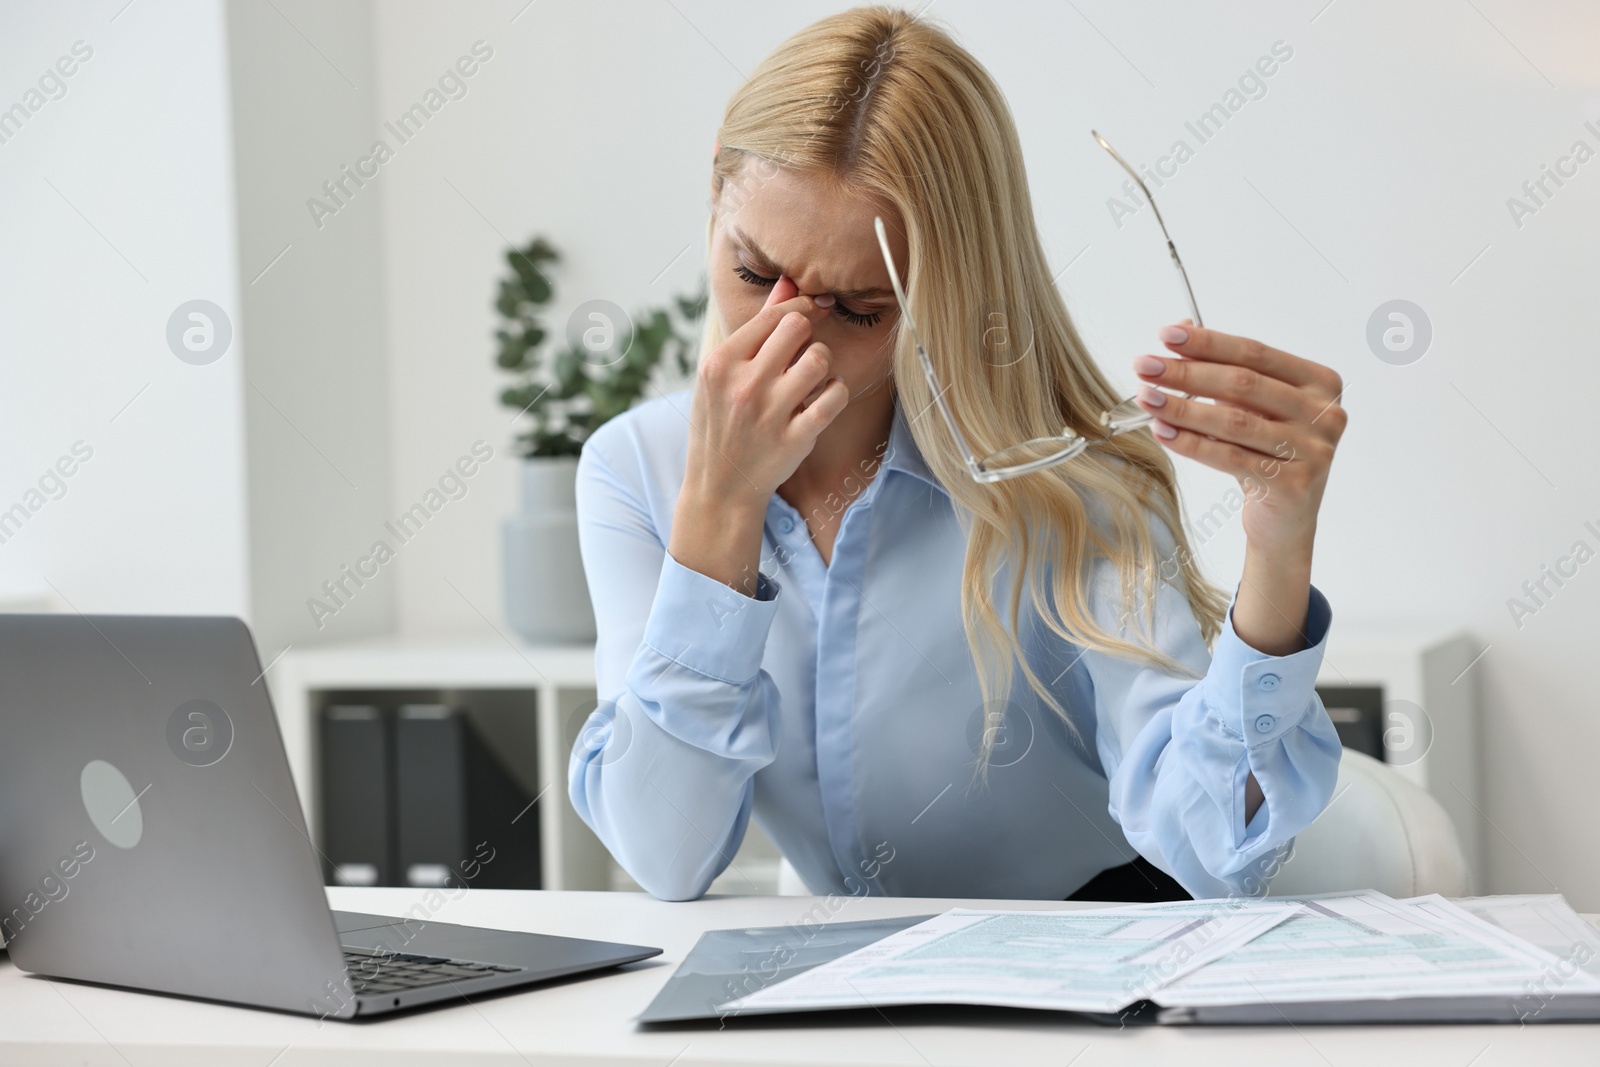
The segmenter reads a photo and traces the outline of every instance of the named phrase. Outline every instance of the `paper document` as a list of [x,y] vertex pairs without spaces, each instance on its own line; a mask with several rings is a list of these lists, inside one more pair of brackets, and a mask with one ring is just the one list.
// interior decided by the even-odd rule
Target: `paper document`
[[1600,931],[1574,911],[1562,895],[1509,895],[1472,898],[1453,901],[1462,909],[1552,954],[1560,960],[1569,961],[1591,974],[1600,977]]
[[1019,911],[955,909],[793,977],[722,1005],[723,1009],[792,1009],[947,1003],[1114,1013],[1150,996],[1170,981],[1240,948],[1302,910],[1298,903],[1212,901],[1073,911]]
[[[1166,1008],[1224,1005],[1386,1000],[1420,997],[1519,996],[1549,972],[1555,958],[1435,896],[1401,903],[1376,892],[1302,899],[1306,909],[1225,957],[1166,984],[1154,998]],[[1563,992],[1600,993],[1600,980],[1581,972],[1566,980]]]

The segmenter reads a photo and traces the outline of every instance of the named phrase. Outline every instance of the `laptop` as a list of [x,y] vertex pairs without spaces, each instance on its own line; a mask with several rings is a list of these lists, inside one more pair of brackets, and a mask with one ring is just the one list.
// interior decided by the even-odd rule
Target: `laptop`
[[231,617],[0,614],[0,929],[16,967],[37,974],[339,1019],[364,1017],[625,964],[658,955],[661,948],[461,926],[435,920],[455,890],[437,890],[401,917],[331,911],[254,644],[246,624]]

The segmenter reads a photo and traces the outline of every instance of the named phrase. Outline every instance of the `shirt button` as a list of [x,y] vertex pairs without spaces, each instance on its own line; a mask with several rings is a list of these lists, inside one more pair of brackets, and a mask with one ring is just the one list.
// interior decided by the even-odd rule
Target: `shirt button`
[[1275,724],[1275,718],[1270,715],[1264,714],[1257,717],[1254,724],[1257,732],[1262,734],[1269,733],[1273,728]]
[[1259,677],[1258,684],[1259,688],[1266,691],[1270,691],[1274,690],[1278,687],[1280,680],[1276,674],[1266,673]]
[[795,523],[792,518],[785,516],[779,521],[779,528],[781,532],[786,534],[792,532],[795,527]]

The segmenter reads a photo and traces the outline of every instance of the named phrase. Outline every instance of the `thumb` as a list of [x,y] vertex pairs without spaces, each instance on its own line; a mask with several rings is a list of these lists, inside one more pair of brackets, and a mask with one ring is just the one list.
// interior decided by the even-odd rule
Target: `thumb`
[[799,296],[798,286],[787,275],[783,275],[775,282],[764,305],[764,309]]

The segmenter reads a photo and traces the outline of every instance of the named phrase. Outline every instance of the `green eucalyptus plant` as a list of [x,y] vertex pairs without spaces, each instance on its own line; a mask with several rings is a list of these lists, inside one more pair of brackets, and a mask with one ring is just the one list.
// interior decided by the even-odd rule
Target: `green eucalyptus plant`
[[516,437],[523,457],[577,456],[585,439],[606,421],[624,412],[643,395],[651,376],[664,358],[672,357],[680,373],[687,375],[693,365],[698,324],[706,310],[707,294],[704,280],[697,296],[674,298],[675,308],[649,310],[608,326],[603,360],[596,360],[592,351],[563,337],[548,356],[543,350],[549,337],[540,317],[555,294],[547,268],[561,259],[558,253],[543,237],[535,237],[523,248],[512,248],[505,253],[510,272],[500,280],[495,307],[504,321],[495,335],[499,343],[496,365],[515,376],[515,383],[501,391],[501,403],[531,417],[533,426]]

